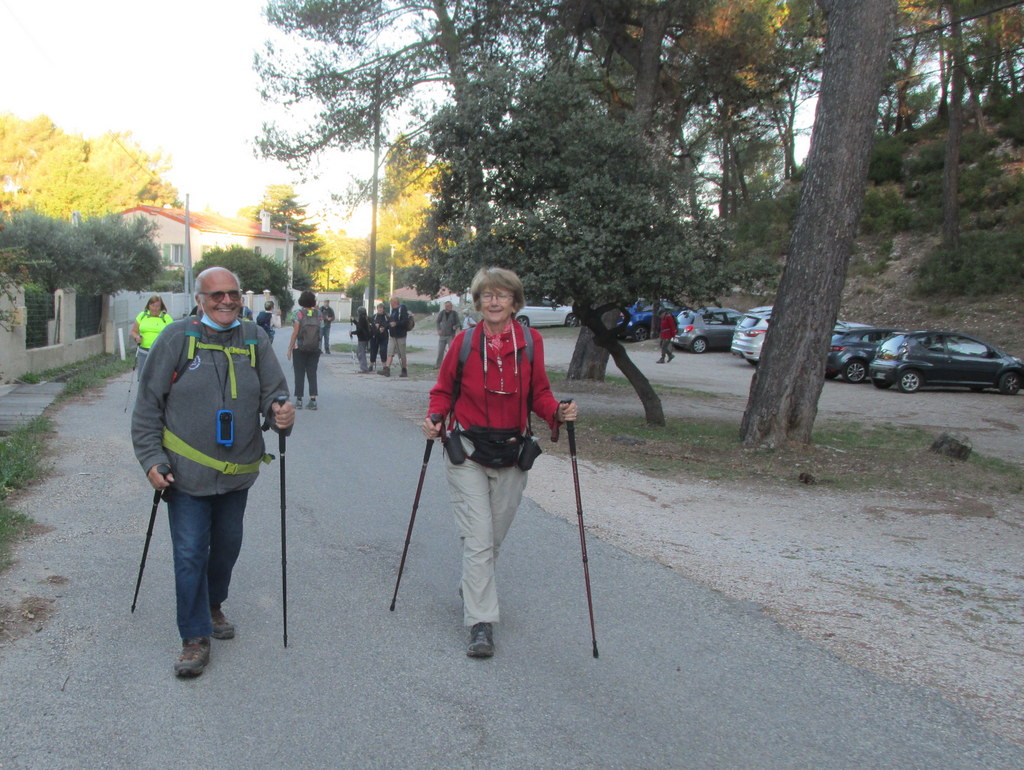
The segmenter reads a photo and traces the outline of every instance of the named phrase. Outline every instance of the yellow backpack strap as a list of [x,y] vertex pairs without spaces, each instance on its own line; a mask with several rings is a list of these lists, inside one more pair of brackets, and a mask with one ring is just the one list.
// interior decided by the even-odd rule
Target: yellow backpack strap
[[211,468],[227,475],[238,475],[258,472],[262,464],[269,464],[273,459],[273,455],[265,454],[257,462],[241,464],[217,460],[192,447],[165,427],[162,436],[162,447],[204,466]]

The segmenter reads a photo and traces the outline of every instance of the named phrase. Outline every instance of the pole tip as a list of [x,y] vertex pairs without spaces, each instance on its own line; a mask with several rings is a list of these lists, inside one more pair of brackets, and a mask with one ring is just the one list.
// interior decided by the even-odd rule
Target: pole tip
[[595,643],[593,647],[593,656],[595,659],[599,657],[598,649]]

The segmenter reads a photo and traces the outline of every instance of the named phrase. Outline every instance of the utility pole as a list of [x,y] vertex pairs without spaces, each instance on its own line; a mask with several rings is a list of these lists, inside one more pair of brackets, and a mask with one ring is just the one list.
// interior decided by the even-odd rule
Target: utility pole
[[378,188],[378,173],[381,143],[380,71],[375,76],[372,110],[373,109],[374,140],[373,151],[373,174],[371,186],[372,209],[371,218],[369,268],[369,299],[367,305],[367,312],[370,313],[370,306],[374,303],[376,292],[376,255],[377,233]]
[[184,291],[186,295],[186,302],[192,301],[193,289],[192,261],[191,257],[190,236],[190,219],[189,194],[186,194],[185,203],[185,214],[184,225],[185,229],[184,258]]

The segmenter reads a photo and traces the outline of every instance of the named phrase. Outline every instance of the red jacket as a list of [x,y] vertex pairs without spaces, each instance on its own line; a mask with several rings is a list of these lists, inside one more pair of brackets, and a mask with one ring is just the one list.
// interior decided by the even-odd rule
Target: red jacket
[[[491,346],[487,345],[488,364],[487,379],[488,391],[484,387],[484,370],[479,346],[485,335],[482,323],[455,336],[443,361],[436,383],[430,392],[429,414],[441,414],[447,416],[451,408],[452,391],[464,334],[474,334],[471,351],[463,369],[460,392],[455,407],[455,418],[462,427],[478,426],[499,429],[513,428],[524,432],[527,425],[527,399],[532,382],[532,410],[553,429],[556,424],[558,402],[552,393],[544,365],[543,341],[540,334],[513,321],[508,330],[501,337],[501,366],[499,370],[497,356]],[[526,355],[524,333],[532,334],[534,343],[533,362]],[[520,350],[518,366],[519,374],[515,377],[516,349]],[[515,349],[509,331],[515,334]]]
[[667,313],[661,317],[660,336],[661,339],[671,339],[676,335],[678,327],[674,317],[671,313]]

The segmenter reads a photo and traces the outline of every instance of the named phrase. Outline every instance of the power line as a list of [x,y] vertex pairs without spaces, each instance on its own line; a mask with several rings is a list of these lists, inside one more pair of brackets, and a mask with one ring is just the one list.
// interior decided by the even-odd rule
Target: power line
[[1014,7],[1024,5],[1024,0],[1016,0],[1013,2],[1008,2],[1000,6],[986,10],[970,16],[961,17],[954,21],[947,22],[922,30],[895,37],[894,41],[902,40],[942,31],[958,23],[970,22]]

